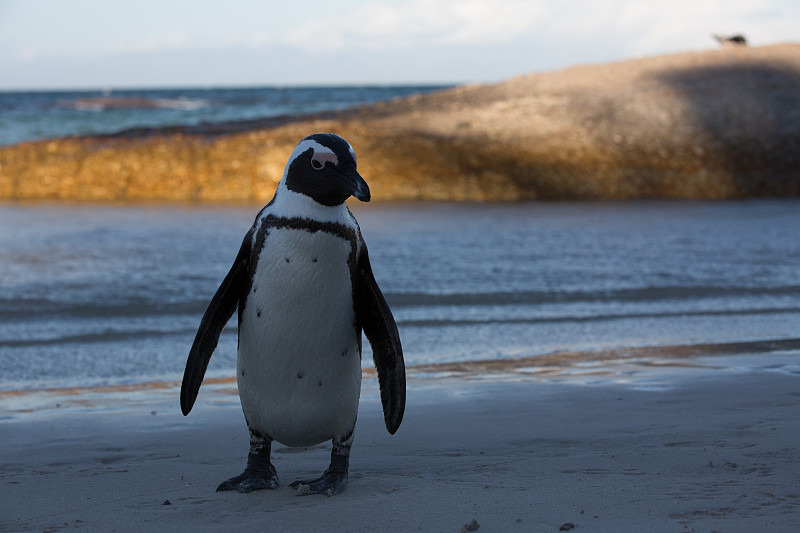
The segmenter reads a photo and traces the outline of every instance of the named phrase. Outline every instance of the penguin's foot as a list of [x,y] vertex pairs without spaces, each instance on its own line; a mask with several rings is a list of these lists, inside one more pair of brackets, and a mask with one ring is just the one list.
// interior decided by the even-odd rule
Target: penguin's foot
[[278,487],[278,477],[275,469],[270,463],[269,468],[265,469],[247,467],[244,472],[221,483],[216,490],[217,492],[222,491],[236,490],[241,493],[247,493],[257,490],[270,489],[274,489]]
[[320,478],[308,481],[294,481],[290,486],[296,489],[296,495],[303,496],[313,494],[323,494],[331,496],[343,490],[348,480],[348,474],[339,470],[328,469]]

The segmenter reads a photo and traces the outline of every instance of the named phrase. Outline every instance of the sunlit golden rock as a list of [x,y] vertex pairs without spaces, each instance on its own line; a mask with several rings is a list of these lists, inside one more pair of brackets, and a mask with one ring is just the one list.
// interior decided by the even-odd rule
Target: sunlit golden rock
[[492,201],[533,199],[722,198],[800,195],[800,44],[786,44],[764,47],[736,47],[596,65],[577,66],[558,71],[520,76],[495,85],[470,85],[336,113],[192,127],[125,132],[110,136],[48,140],[0,148],[0,198],[111,201],[265,201],[271,198],[287,157],[298,140],[316,131],[330,131],[349,139],[359,156],[359,171],[368,180],[375,200],[441,200]]

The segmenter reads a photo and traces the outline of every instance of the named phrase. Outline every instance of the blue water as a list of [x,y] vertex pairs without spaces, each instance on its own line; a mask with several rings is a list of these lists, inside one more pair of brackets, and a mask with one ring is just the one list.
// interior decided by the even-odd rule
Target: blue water
[[[800,349],[800,199],[713,203],[687,202],[464,204],[351,204],[369,247],[375,275],[396,315],[408,364],[514,358],[547,354],[679,345],[719,346],[724,353],[726,344],[780,341],[774,349]],[[22,205],[4,204],[0,214],[0,388],[127,383],[180,378],[201,315],[236,254],[242,238],[260,206],[218,207]],[[235,367],[236,327],[228,327],[209,366],[209,375],[233,376]]]
[[134,128],[169,126],[193,126],[209,123],[252,120],[283,115],[292,115],[344,109],[352,106],[436,90],[439,86],[355,86],[351,87],[284,87],[142,90],[34,92],[0,92],[0,146],[27,141],[61,136],[106,134]]

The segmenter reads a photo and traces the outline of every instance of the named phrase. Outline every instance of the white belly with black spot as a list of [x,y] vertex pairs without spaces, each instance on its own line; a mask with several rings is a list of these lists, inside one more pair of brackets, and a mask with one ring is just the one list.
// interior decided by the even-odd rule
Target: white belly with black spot
[[243,411],[251,427],[288,446],[308,446],[348,434],[352,430],[357,413],[361,381],[359,339],[356,331],[348,257],[351,253],[351,244],[344,239],[322,231],[312,233],[304,230],[270,228],[259,256],[256,273],[241,319],[237,365],[237,378]]

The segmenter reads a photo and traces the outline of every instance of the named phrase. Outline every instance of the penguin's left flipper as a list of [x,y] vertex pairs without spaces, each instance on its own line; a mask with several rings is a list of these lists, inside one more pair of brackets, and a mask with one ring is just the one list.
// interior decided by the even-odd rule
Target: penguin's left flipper
[[357,281],[356,312],[357,318],[372,348],[374,363],[378,373],[385,424],[390,434],[394,434],[402,422],[405,405],[406,390],[405,369],[401,343],[395,320],[374,278],[369,259],[366,245],[362,243],[362,247],[357,264]]
[[251,229],[244,238],[236,259],[231,268],[213,297],[202,318],[201,323],[188,356],[181,388],[180,403],[183,414],[187,415],[191,410],[196,399],[211,356],[217,345],[221,332],[236,310],[240,299],[246,289],[247,284],[253,229]]

